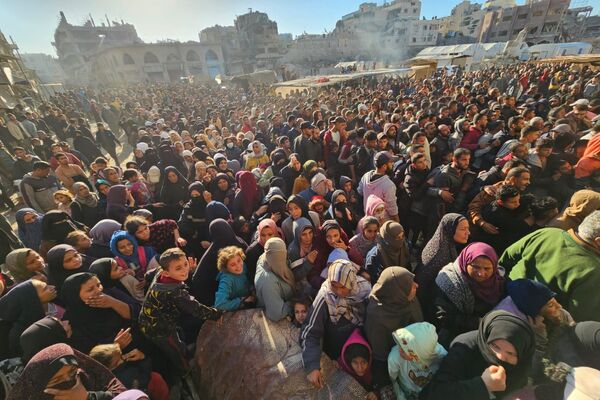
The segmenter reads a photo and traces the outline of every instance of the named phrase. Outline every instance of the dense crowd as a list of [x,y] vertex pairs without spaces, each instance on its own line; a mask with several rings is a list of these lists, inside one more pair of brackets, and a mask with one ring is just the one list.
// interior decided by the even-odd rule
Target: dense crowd
[[[600,133],[600,73],[568,64],[517,64],[471,72],[439,73],[427,79],[372,78],[277,96],[266,88],[228,89],[187,84],[73,90],[56,96],[35,109],[18,106],[0,120],[0,201],[15,211],[16,231],[4,216],[0,217],[0,382],[7,399],[148,399],[195,398],[189,379],[194,345],[202,324],[209,319],[227,330],[224,314],[261,307],[267,319],[297,325],[306,379],[318,389],[325,385],[319,362],[324,352],[366,389],[368,399],[597,399],[600,392]],[[10,195],[17,187],[25,207],[17,206]],[[131,145],[132,157],[118,149]]]

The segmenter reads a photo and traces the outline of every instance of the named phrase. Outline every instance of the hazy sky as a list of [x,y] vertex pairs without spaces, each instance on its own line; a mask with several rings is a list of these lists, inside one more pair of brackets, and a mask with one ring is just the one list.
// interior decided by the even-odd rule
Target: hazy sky
[[[147,42],[153,42],[161,39],[198,40],[198,32],[203,28],[217,24],[224,25],[232,25],[235,16],[246,13],[249,8],[267,13],[271,19],[277,22],[280,33],[291,33],[295,35],[303,33],[323,33],[325,29],[332,30],[337,20],[343,15],[358,9],[358,5],[367,0],[168,0],[0,0],[0,29],[7,37],[12,36],[22,52],[41,52],[55,55],[55,51],[51,43],[55,29],[59,20],[59,10],[64,11],[68,21],[74,24],[82,24],[90,12],[97,24],[106,21],[105,14],[112,20],[122,20],[134,24],[141,39]],[[461,0],[423,0],[422,5],[422,16],[428,17],[448,15],[452,7]],[[600,0],[571,0],[572,6],[589,5],[594,6],[594,15],[600,10]],[[376,0],[377,4],[383,4],[383,0]]]

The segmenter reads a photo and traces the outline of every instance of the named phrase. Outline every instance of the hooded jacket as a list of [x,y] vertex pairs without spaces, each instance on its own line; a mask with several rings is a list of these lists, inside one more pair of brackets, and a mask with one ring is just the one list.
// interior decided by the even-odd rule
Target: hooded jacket
[[[358,187],[358,191],[363,197],[363,199],[367,199],[369,195],[373,194],[382,199],[386,204],[386,212],[388,216],[394,216],[398,215],[398,210],[396,192],[396,186],[387,175],[376,175],[376,171],[373,170],[366,173],[361,180]],[[365,213],[366,211],[366,200],[365,202]]]

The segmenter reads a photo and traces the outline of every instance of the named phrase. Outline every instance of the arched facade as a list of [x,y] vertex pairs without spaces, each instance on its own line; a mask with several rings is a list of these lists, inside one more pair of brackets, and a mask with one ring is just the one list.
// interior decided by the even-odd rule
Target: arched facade
[[189,50],[186,55],[186,61],[200,61],[200,58],[197,52],[193,50]]
[[159,59],[158,58],[154,53],[150,52],[146,52],[144,56],[144,63],[146,64],[150,64],[159,63]]
[[135,63],[135,62],[131,56],[127,53],[124,53],[123,56],[123,64],[126,65],[134,65]]

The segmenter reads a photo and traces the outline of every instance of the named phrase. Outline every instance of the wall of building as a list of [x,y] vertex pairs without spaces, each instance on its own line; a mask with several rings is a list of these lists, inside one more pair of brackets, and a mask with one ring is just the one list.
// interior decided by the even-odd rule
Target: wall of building
[[39,53],[22,53],[21,57],[26,67],[32,70],[34,70],[39,77],[42,83],[64,83],[66,79],[66,76],[57,58],[52,57],[51,55]]

